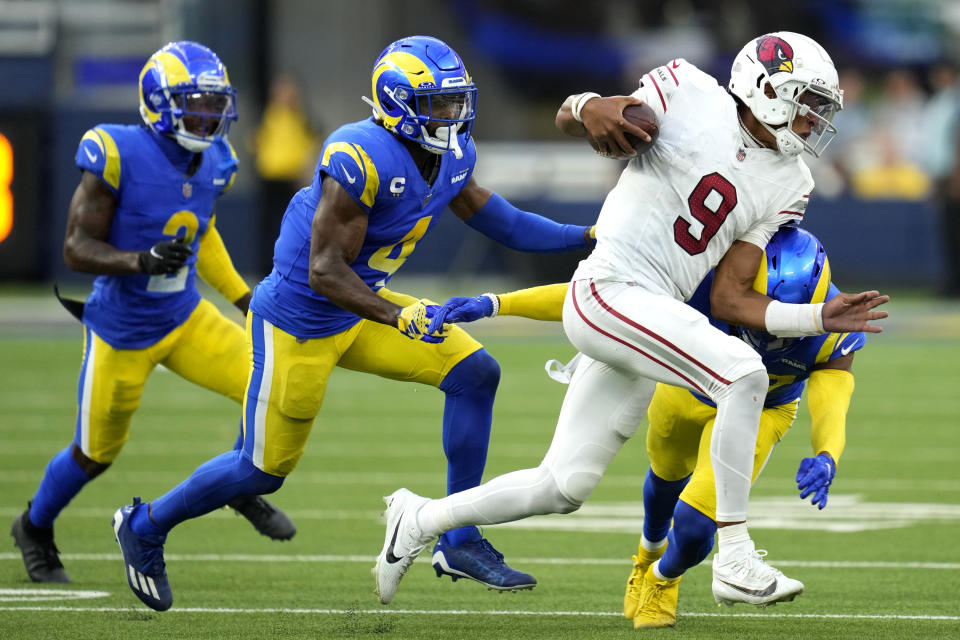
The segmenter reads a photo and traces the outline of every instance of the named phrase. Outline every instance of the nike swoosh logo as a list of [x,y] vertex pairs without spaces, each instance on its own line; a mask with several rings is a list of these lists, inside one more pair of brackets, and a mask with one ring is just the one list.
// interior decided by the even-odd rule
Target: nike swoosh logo
[[841,355],[844,356],[848,354],[853,348],[852,344],[851,346],[846,347],[841,349]]
[[98,158],[98,155],[90,152],[86,147],[84,147],[84,151],[86,155],[91,162],[96,162]]
[[393,564],[400,561],[402,559],[395,556],[393,552],[395,547],[395,543],[397,538],[403,513],[401,513],[396,526],[390,543],[387,550],[386,559],[389,564]]
[[346,169],[342,163],[341,164],[341,168],[346,177],[350,184],[353,184],[356,180]]
[[719,580],[723,583],[747,595],[759,597],[765,597],[774,593],[777,587],[777,580],[774,581],[764,589],[751,589],[723,580]]

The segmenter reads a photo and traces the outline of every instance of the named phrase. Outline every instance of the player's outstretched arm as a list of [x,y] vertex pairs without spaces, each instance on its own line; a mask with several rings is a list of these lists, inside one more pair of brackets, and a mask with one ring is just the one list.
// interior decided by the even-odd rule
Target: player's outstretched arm
[[350,266],[361,250],[366,234],[368,219],[367,213],[334,178],[325,177],[322,185],[323,195],[316,209],[312,223],[308,279],[312,289],[338,306],[367,319],[393,326],[409,337],[431,342],[441,342],[444,336],[427,334],[426,328],[439,306],[420,301],[407,307],[402,307],[375,294]]
[[880,295],[878,291],[867,291],[856,294],[841,293],[825,303],[822,311],[823,327],[826,332],[840,332],[861,331],[873,333],[880,333],[882,328],[868,323],[888,317],[888,311],[874,311],[875,308],[888,302],[890,298],[886,295]]
[[868,323],[887,317],[887,312],[872,310],[888,301],[889,297],[872,291],[855,294],[839,294],[825,303],[811,304],[787,304],[776,301],[752,289],[752,285],[763,257],[761,248],[749,242],[735,241],[717,266],[711,292],[711,313],[717,319],[732,324],[765,331],[780,337],[797,337],[817,335],[830,332],[862,331],[878,333],[883,329]]
[[560,131],[572,137],[588,137],[599,154],[611,157],[632,157],[636,155],[636,151],[627,141],[623,134],[629,133],[649,142],[651,139],[648,133],[638,126],[627,121],[623,116],[624,108],[632,104],[641,104],[641,100],[632,96],[618,96],[602,97],[592,92],[570,95],[560,107],[555,119],[555,124]]
[[534,287],[503,294],[486,293],[475,297],[451,297],[440,309],[434,317],[429,327],[429,332],[440,330],[444,323],[472,322],[482,318],[500,315],[510,315],[545,321],[561,321],[563,305],[568,283],[557,284]]
[[512,249],[529,252],[559,252],[593,246],[596,241],[591,226],[562,224],[535,213],[520,210],[500,196],[482,187],[472,177],[450,204],[451,211],[475,230]]

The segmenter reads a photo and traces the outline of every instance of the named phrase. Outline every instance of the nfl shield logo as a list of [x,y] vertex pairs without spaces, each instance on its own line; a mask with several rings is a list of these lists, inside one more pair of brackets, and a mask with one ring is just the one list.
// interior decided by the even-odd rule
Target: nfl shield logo
[[184,198],[191,198],[193,189],[190,182],[183,183],[182,191]]

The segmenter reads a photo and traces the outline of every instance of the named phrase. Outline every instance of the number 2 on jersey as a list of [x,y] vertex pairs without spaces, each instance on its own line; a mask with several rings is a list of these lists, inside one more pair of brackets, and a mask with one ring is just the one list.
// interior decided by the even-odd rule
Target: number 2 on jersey
[[[723,224],[727,216],[736,205],[738,200],[735,186],[717,172],[702,177],[688,198],[688,207],[692,216],[704,226],[698,239],[690,231],[691,224],[680,215],[674,222],[674,234],[676,243],[691,255],[697,255],[705,251],[707,245]],[[711,209],[706,202],[709,196],[716,191],[721,200],[715,209]]]
[[[199,223],[195,213],[184,210],[175,213],[168,220],[163,229],[164,235],[173,238],[183,235],[188,246],[193,242],[199,227]],[[160,274],[151,276],[148,281],[147,291],[158,293],[171,293],[185,290],[189,267],[185,265],[174,274]]]

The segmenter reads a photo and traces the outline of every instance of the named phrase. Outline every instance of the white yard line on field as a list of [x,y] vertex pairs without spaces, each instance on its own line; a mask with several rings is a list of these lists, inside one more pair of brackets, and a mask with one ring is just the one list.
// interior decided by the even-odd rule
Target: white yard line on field
[[[284,562],[307,563],[373,563],[376,557],[364,555],[250,554],[181,554],[171,553],[164,556],[167,562],[225,562],[248,563],[280,563]],[[774,564],[779,567],[823,568],[832,569],[905,569],[960,570],[960,562],[902,562],[778,560]],[[516,564],[612,566],[624,565],[629,566],[630,560],[622,558],[573,558],[551,557],[516,557],[511,559]],[[105,561],[120,560],[121,556],[117,553],[66,553],[59,555],[64,561]],[[21,561],[20,552],[1,552],[0,561]],[[431,563],[430,557],[420,557],[415,562],[422,563]],[[700,566],[709,566],[709,562],[705,562]]]
[[[960,504],[868,501],[859,495],[835,494],[830,496],[830,508],[818,513],[808,502],[793,496],[756,496],[750,501],[748,513],[751,529],[765,529],[843,533],[904,528],[926,523],[949,524],[960,522]],[[606,502],[598,501],[584,506],[573,514],[537,516],[494,526],[517,529],[636,535],[643,529],[643,508],[639,502]],[[305,520],[380,521],[379,513],[371,509],[294,509],[286,513],[296,521]],[[96,517],[108,521],[110,513],[107,509],[77,508],[70,511],[72,517]],[[0,507],[0,517],[20,515],[20,508]],[[216,518],[230,518],[232,510],[220,509],[210,516]]]
[[[563,611],[495,610],[490,611],[468,610],[436,610],[360,609],[324,609],[258,608],[253,609],[184,607],[172,609],[167,613],[208,613],[245,614],[270,614],[275,613],[313,615],[355,615],[416,614],[420,615],[525,616],[574,616],[617,617],[622,616],[622,612],[598,611]],[[930,615],[863,614],[785,614],[768,612],[760,613],[734,613],[680,612],[680,616],[699,617],[819,619],[881,620],[943,621],[960,621],[960,616]],[[113,612],[122,613],[145,612],[141,607],[94,607],[0,606],[0,611],[67,612]]]

